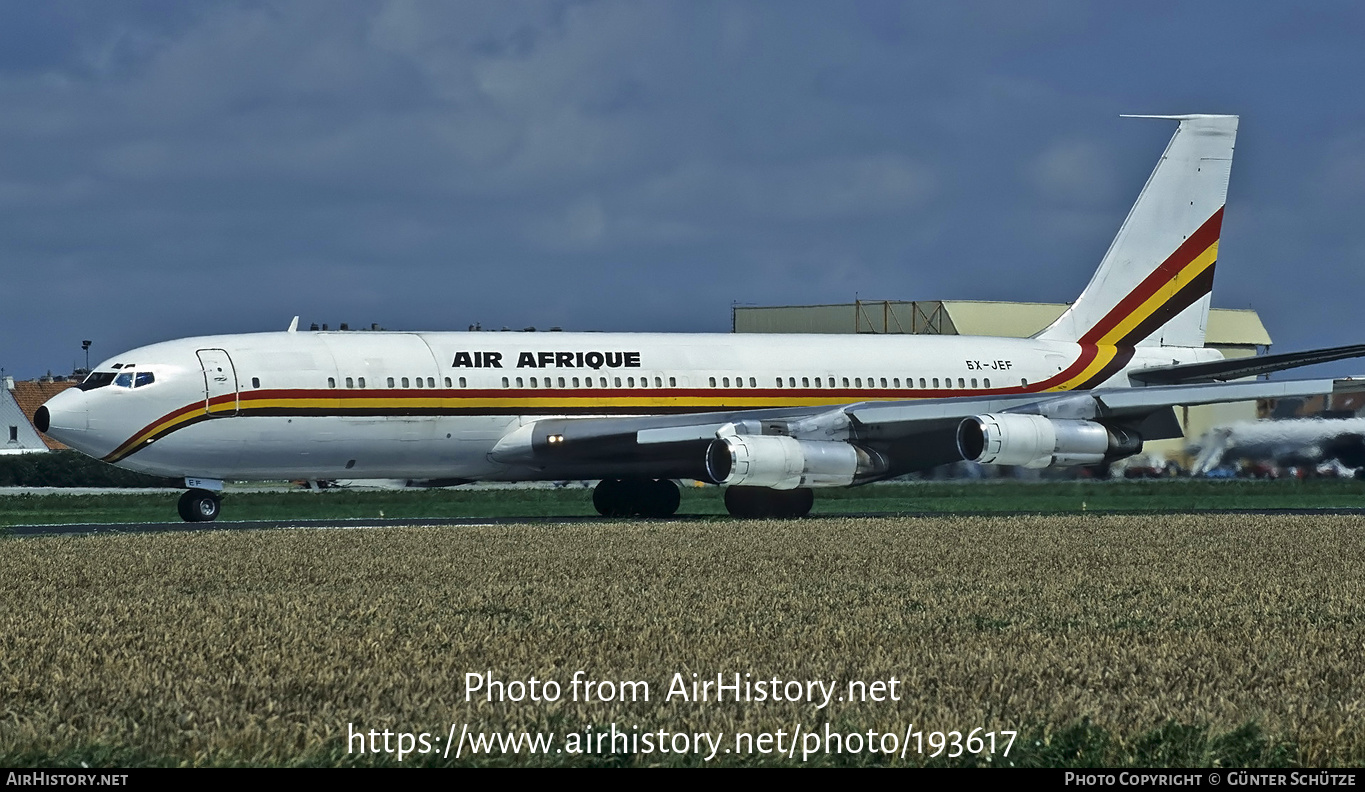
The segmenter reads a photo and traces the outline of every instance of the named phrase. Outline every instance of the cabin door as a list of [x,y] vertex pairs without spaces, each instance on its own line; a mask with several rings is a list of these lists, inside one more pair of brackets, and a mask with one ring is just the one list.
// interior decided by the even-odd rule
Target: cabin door
[[226,351],[221,349],[204,349],[196,351],[202,366],[205,385],[205,412],[212,417],[224,417],[236,415],[238,410],[238,389],[236,373],[231,359]]

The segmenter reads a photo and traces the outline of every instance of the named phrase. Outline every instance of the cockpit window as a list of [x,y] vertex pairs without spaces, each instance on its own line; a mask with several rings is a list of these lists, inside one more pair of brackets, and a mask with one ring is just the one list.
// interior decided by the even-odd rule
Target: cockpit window
[[77,386],[80,390],[85,391],[107,386],[113,382],[116,374],[108,372],[91,372],[84,381]]
[[140,387],[151,384],[155,381],[154,374],[148,371],[141,371],[136,373],[134,383],[134,387]]
[[131,388],[133,385],[133,372],[124,372],[116,376],[114,380],[114,385],[118,387]]

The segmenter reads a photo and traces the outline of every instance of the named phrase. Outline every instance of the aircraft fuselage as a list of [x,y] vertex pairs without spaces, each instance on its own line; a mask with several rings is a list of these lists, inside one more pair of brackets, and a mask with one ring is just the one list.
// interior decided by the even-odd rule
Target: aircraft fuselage
[[1152,347],[1132,349],[1025,339],[943,336],[536,333],[427,333],[337,331],[245,334],[182,339],[139,348],[106,361],[94,370],[113,382],[86,390],[71,389],[47,403],[49,434],[86,453],[130,469],[159,475],[231,479],[381,478],[507,480],[570,478],[574,471],[532,468],[494,458],[497,441],[524,424],[548,416],[670,415],[848,404],[852,402],[1023,394],[1127,384],[1126,371],[1133,368],[1219,358],[1214,350]]

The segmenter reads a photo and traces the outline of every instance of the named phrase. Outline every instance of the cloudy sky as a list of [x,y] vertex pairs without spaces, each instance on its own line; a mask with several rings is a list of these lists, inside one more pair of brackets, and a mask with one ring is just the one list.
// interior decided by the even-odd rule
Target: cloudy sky
[[20,378],[69,371],[89,338],[94,362],[142,344],[186,335],[283,329],[290,319],[405,329],[561,327],[567,330],[728,331],[731,303],[792,304],[874,299],[991,299],[1069,301],[1082,289],[1173,130],[1168,122],[1118,119],[1120,113],[1236,113],[1242,116],[1213,304],[1259,310],[1279,350],[1365,341],[1360,309],[1365,293],[1365,9],[1357,3],[781,2],[35,2],[0,0],[0,366]]

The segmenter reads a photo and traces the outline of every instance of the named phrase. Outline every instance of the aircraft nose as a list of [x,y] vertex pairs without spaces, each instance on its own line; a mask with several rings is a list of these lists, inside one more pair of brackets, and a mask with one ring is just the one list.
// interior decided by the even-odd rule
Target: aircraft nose
[[86,431],[89,427],[88,407],[80,390],[73,388],[56,395],[50,399],[35,412],[34,422],[37,430],[71,446],[69,439],[73,433]]

